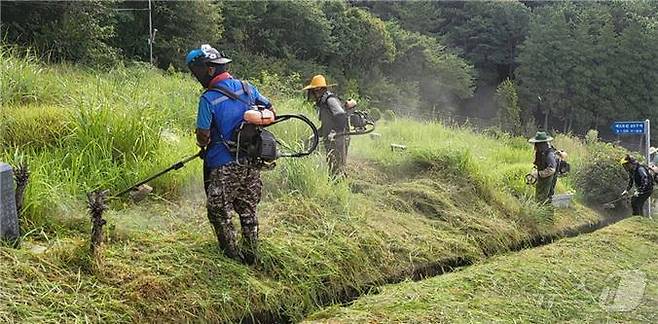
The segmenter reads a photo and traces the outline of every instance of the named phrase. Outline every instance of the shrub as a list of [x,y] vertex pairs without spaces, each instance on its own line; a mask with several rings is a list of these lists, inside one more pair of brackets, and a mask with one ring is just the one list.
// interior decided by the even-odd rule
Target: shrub
[[628,180],[628,175],[618,163],[619,158],[626,153],[623,149],[607,143],[596,143],[589,145],[590,159],[582,163],[580,167],[573,172],[573,177],[576,188],[585,202],[591,205],[600,205],[615,199],[624,190]]
[[260,93],[264,94],[265,96],[272,97],[269,99],[280,98],[288,98],[298,96],[300,92],[299,90],[302,84],[301,78],[299,74],[293,73],[287,76],[281,76],[283,75],[269,73],[264,70],[260,74],[256,80],[248,80],[256,85]]
[[587,131],[585,138],[585,142],[588,144],[592,144],[597,142],[598,140],[599,133],[598,130],[592,129],[591,129]]
[[497,122],[503,131],[516,135],[520,134],[520,129],[521,123],[520,114],[521,110],[518,104],[518,99],[516,85],[510,79],[506,79],[497,87],[495,95],[495,102],[498,110],[497,115]]

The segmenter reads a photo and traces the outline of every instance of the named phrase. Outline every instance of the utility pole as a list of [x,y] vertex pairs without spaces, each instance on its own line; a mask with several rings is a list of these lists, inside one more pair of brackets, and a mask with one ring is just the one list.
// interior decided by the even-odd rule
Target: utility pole
[[157,32],[157,28],[154,29],[152,26],[152,11],[151,0],[148,0],[148,8],[116,8],[112,10],[117,11],[144,11],[149,10],[149,33],[148,37],[147,42],[149,46],[149,52],[150,62],[152,66],[154,64],[153,55],[153,47],[152,45],[154,41],[155,36]]
[[[645,151],[646,165],[650,165],[651,163],[650,146],[651,148],[650,131],[650,121],[651,120],[647,119],[644,121],[645,133]],[[651,217],[652,219],[652,201],[651,197],[649,197],[646,204],[642,207],[646,208],[646,213],[650,219]],[[653,181],[653,179],[650,180]]]
[[149,20],[149,37],[148,42],[149,46],[150,58],[150,62],[152,66],[153,64],[153,41],[154,35],[152,25],[152,11],[151,0],[148,0]]
[[547,132],[550,130],[548,130],[548,126],[550,111],[550,106],[545,106],[549,109],[547,111],[543,111],[542,108],[542,97],[538,95],[537,98],[537,104],[540,112],[544,115],[543,130]]

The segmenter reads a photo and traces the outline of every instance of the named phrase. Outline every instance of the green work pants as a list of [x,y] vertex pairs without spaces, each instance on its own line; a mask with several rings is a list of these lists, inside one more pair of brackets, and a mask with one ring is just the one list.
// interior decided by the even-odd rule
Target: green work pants
[[539,177],[536,184],[536,201],[540,203],[551,203],[555,188],[557,180],[557,175],[555,174],[549,177],[545,178]]

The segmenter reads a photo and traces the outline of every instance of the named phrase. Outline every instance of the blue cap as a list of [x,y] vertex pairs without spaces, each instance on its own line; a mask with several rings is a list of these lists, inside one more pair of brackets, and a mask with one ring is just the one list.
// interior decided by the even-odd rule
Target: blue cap
[[201,57],[205,57],[204,56],[203,50],[202,52],[201,49],[194,49],[189,52],[186,57],[186,64],[188,65],[190,64],[197,59]]
[[218,51],[207,44],[203,44],[200,48],[192,50],[187,54],[186,59],[186,64],[189,65],[195,61],[200,60],[205,63],[226,64],[231,62],[232,60],[226,57],[223,53]]

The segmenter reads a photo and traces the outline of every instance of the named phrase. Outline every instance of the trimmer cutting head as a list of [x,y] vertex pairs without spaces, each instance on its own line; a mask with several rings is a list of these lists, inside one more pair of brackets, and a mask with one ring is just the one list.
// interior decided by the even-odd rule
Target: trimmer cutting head
[[603,204],[603,208],[606,209],[614,209],[616,207],[615,204],[610,202],[611,203],[607,203]]
[[142,184],[133,190],[129,192],[129,195],[134,202],[138,202],[143,200],[153,191],[152,187],[146,184]]
[[617,198],[616,199],[606,203],[602,204],[602,207],[605,209],[615,209],[619,203],[620,203],[628,199],[628,197],[622,196]]

